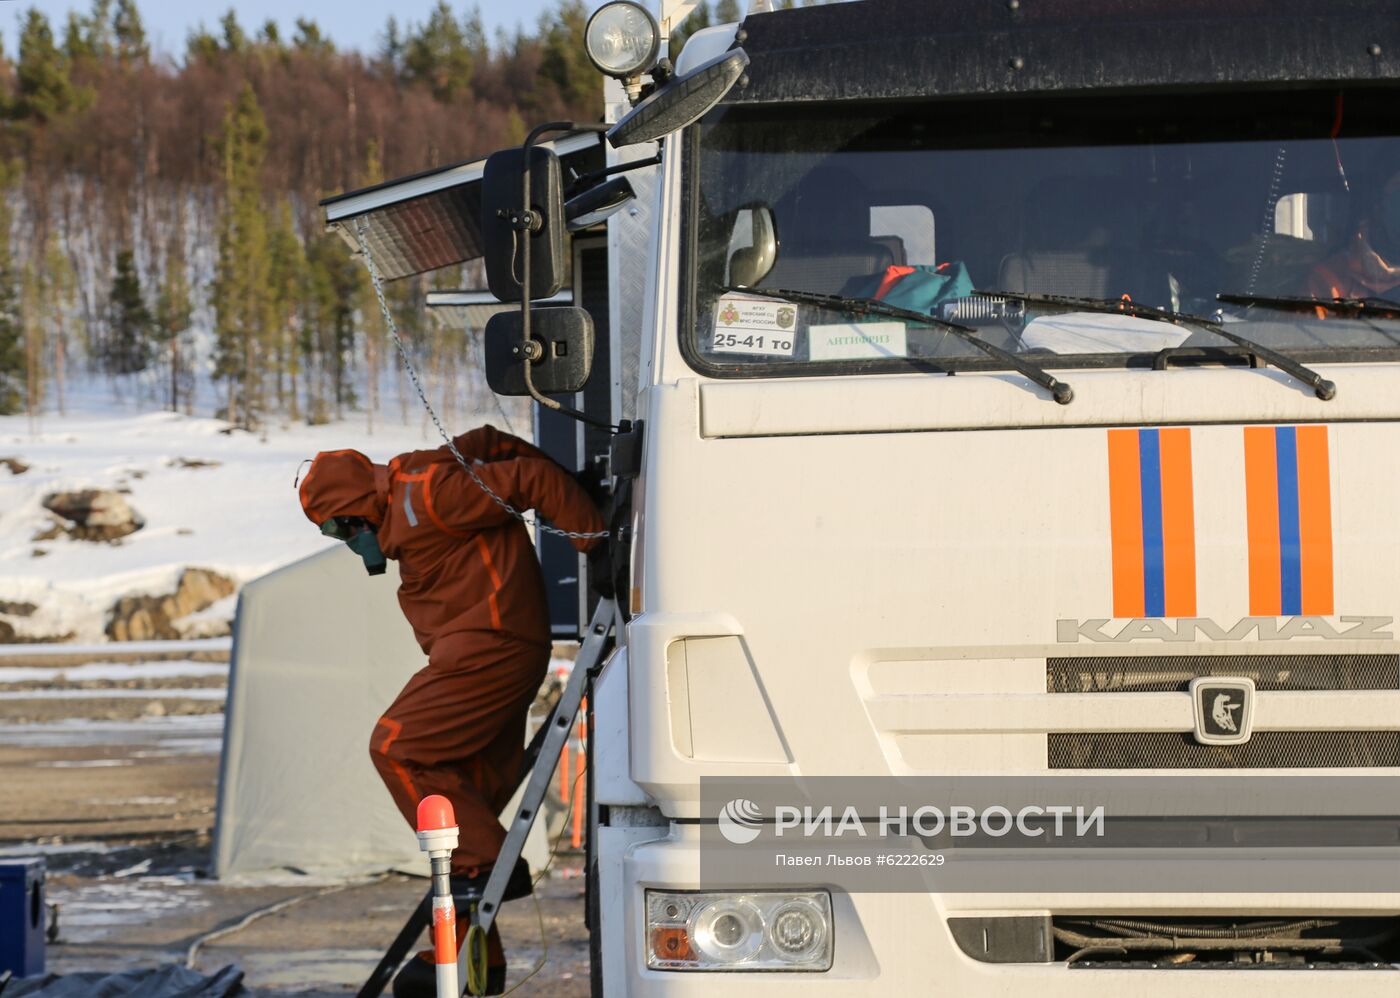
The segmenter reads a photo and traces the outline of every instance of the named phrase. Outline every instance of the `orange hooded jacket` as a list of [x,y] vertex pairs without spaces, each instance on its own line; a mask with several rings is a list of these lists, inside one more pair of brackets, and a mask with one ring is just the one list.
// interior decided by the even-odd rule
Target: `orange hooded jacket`
[[[362,516],[374,525],[383,554],[399,562],[401,582],[398,593],[399,603],[425,653],[444,635],[467,631],[501,632],[547,647],[550,635],[544,580],[526,527],[483,492],[445,447],[399,454],[385,467],[352,450],[318,453],[299,489],[303,511],[318,527],[333,516]],[[454,444],[490,490],[520,511],[532,509],[560,529],[590,533],[604,530],[603,519],[586,493],[560,466],[527,442],[487,425],[455,438]],[[576,549],[586,552],[600,540],[573,540]]]

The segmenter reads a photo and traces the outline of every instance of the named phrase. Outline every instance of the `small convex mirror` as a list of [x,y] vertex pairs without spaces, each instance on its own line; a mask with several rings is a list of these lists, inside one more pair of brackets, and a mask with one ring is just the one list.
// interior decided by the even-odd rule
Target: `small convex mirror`
[[[589,378],[595,345],[594,327],[589,313],[582,308],[569,306],[536,306],[531,309],[531,338],[540,348],[540,358],[531,361],[531,380],[536,390],[545,395],[569,394],[582,390]],[[511,396],[524,396],[530,394],[524,379],[524,360],[521,314],[518,310],[496,314],[488,320],[484,333],[484,360],[488,384],[496,394]]]
[[729,248],[727,284],[745,287],[757,287],[772,269],[777,259],[778,243],[772,210],[766,205],[752,205],[737,211]]
[[[523,246],[526,235],[511,219],[522,212],[524,149],[519,147],[494,152],[484,165],[481,188],[483,252],[489,290],[500,302],[518,302],[522,300]],[[529,295],[532,301],[557,295],[565,280],[564,219],[561,172],[557,155],[547,148],[531,147],[530,206],[539,216],[540,224],[530,235]]]

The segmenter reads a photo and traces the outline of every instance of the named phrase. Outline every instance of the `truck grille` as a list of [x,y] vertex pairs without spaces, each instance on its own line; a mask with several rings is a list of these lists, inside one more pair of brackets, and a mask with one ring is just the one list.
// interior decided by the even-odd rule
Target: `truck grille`
[[1047,660],[1047,693],[1117,693],[1185,691],[1190,681],[1200,676],[1226,676],[1253,679],[1257,691],[1400,690],[1400,655],[1271,655],[1107,657],[1099,658],[1051,658]]
[[[1049,733],[1046,762],[1049,769],[1286,769],[1400,767],[1400,732],[1388,731],[1260,731],[1243,745],[1211,746],[1198,744],[1190,734],[1167,732],[1129,732]],[[1400,655],[1236,655],[1079,658],[1047,659],[1047,691],[1051,693],[1138,693],[1187,690],[1189,681],[1199,676],[1250,677],[1259,691],[1400,690]]]

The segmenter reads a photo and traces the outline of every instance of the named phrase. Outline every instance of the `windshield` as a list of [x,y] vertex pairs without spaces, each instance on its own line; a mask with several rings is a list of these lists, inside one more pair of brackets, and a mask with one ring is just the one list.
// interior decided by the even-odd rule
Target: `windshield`
[[831,373],[877,369],[962,369],[1006,366],[938,325],[893,320],[839,305],[777,300],[770,292],[781,289],[872,299],[970,326],[985,340],[1046,367],[1149,365],[1163,350],[1248,363],[1248,351],[1202,327],[1038,305],[1028,295],[1124,301],[1222,321],[1247,340],[1307,360],[1400,359],[1400,311],[1298,308],[1268,297],[1400,299],[1400,140],[1394,88],[1346,91],[1038,99],[1004,101],[720,108],[690,130],[686,149],[687,227],[691,247],[684,345],[693,363],[716,374]]

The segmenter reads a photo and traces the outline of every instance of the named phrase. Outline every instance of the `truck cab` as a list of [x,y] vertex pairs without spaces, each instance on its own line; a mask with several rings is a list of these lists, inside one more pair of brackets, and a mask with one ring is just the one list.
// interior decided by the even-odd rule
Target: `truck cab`
[[[1338,778],[1393,779],[1400,764],[1400,648],[1395,639],[1400,468],[1392,458],[1400,415],[1400,257],[1397,9],[1389,5],[946,4],[876,1],[767,13],[696,34],[678,59],[678,75],[740,45],[751,62],[721,105],[666,142],[659,174],[637,408],[646,450],[635,489],[627,645],[601,677],[594,701],[601,994],[1132,994],[1389,992],[1400,903],[1393,885],[1325,874],[1309,887],[1288,873],[1333,852],[1288,852],[1281,838],[1248,859],[1270,870],[1254,879],[1092,877],[925,886],[926,870],[900,870],[903,886],[818,864],[795,872],[728,860],[713,832],[745,817],[719,801],[760,784],[1076,777],[1188,796],[1196,782],[1277,777],[1295,781],[1277,825],[1321,817],[1305,790]],[[1248,739],[1213,744],[1205,680],[1249,686]],[[1218,844],[1221,827],[1205,814],[1180,826]],[[1087,852],[1081,870],[1118,865]],[[1224,685],[1226,719],[1243,720]]]

